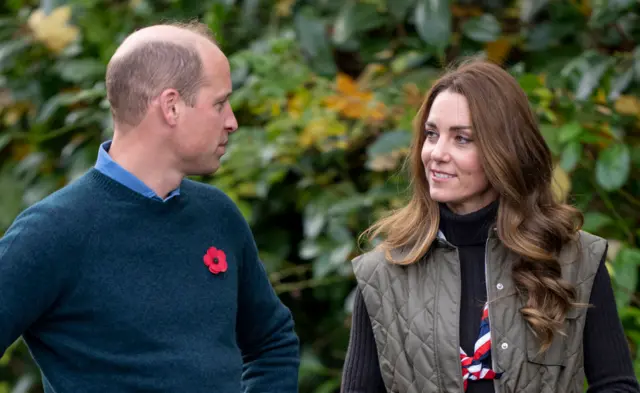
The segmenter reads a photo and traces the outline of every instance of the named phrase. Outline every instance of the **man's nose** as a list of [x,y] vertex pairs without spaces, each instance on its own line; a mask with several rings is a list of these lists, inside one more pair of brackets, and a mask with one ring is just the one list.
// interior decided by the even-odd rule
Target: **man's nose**
[[237,130],[238,126],[237,120],[235,116],[235,115],[231,109],[229,109],[229,113],[230,112],[225,121],[225,129],[229,132],[233,132]]

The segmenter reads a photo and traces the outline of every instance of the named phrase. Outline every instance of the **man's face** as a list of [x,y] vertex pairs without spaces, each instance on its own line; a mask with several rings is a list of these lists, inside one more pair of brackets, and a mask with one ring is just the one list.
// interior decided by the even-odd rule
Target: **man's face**
[[191,107],[183,103],[179,123],[175,130],[174,146],[176,155],[183,172],[187,175],[204,175],[213,173],[219,168],[220,160],[226,149],[226,145],[229,139],[229,135],[237,129],[238,125],[228,99],[232,91],[232,86],[229,62],[219,49],[212,44],[201,45],[201,53],[205,82],[198,93],[194,106]]

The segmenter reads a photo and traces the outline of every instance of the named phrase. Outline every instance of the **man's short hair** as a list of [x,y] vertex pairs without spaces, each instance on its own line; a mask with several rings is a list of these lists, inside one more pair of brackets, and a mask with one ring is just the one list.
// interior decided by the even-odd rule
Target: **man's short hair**
[[[144,117],[151,101],[167,88],[173,88],[177,90],[187,105],[193,106],[200,88],[204,81],[203,63],[197,48],[191,43],[179,43],[158,40],[147,42],[137,46],[123,55],[113,59],[107,67],[106,76],[107,96],[115,122],[132,126],[138,125]],[[197,22],[169,23],[164,25],[180,28],[197,34],[217,44],[210,29],[204,24]]]

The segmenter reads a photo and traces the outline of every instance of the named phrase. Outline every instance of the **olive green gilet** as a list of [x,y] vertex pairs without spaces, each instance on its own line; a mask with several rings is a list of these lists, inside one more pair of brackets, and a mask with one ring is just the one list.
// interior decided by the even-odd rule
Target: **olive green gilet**
[[[389,393],[418,393],[463,392],[463,385],[459,351],[459,317],[461,290],[460,269],[457,249],[439,236],[425,257],[413,264],[404,266],[389,264],[381,251],[372,251],[359,256],[352,261],[359,288],[362,292],[374,333],[383,381]],[[577,393],[583,391],[584,381],[583,354],[583,333],[587,308],[572,309],[568,314],[564,326],[565,336],[556,333],[550,348],[540,355],[538,342],[519,310],[525,304],[516,293],[511,273],[513,264],[517,261],[515,254],[503,246],[493,229],[485,250],[487,294],[491,332],[493,370],[504,375],[494,381],[495,393]],[[566,245],[559,256],[563,278],[576,286],[578,303],[588,303],[594,277],[606,247],[606,240],[581,231],[578,244]],[[391,254],[398,257],[401,250]]]

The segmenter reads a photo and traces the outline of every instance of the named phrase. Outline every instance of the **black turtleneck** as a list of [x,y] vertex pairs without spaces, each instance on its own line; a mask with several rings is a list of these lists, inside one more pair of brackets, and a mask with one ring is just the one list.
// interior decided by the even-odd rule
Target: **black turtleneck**
[[[589,385],[588,393],[627,392],[640,393],[640,389],[634,374],[629,348],[620,322],[610,281],[603,258],[594,281],[590,302],[594,307],[588,309],[584,333],[585,372]],[[466,353],[472,353],[479,329],[482,308],[487,297],[484,269],[485,244],[490,230],[495,221],[497,210],[497,201],[478,211],[465,215],[457,215],[442,203],[440,207],[440,229],[450,243],[457,247],[460,256],[462,290],[459,331],[461,347]],[[381,376],[373,331],[361,292],[356,289],[350,339],[343,371],[342,393],[386,393]],[[494,393],[493,382],[488,380],[469,381],[467,393]]]

